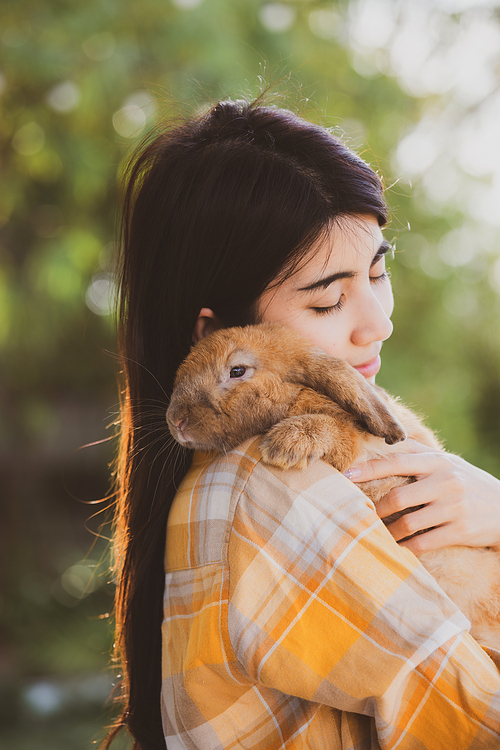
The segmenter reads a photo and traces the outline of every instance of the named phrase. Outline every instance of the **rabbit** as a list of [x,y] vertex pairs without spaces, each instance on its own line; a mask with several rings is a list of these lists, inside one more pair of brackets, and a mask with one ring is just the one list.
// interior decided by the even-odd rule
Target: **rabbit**
[[[379,387],[370,385],[356,370],[344,361],[326,354],[293,330],[274,322],[239,328],[220,329],[198,342],[178,369],[166,418],[171,435],[181,446],[204,450],[229,451],[251,436],[262,435],[259,446],[264,462],[285,469],[306,467],[315,460],[323,459],[342,472],[354,463],[410,450],[404,441],[407,435],[435,450],[443,450],[439,441],[414,413]],[[420,554],[419,560],[471,622],[471,634],[483,645],[500,649],[500,554],[493,549],[455,546]],[[357,484],[376,505],[391,488],[416,480],[411,477],[389,477]],[[383,520],[388,524],[403,514],[399,513]]]

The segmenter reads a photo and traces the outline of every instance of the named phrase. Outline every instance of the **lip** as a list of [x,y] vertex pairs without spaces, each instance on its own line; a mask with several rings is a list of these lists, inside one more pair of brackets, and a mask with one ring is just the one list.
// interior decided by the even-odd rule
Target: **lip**
[[370,378],[374,376],[379,372],[381,365],[381,358],[378,354],[374,359],[370,361],[360,365],[354,366],[357,371],[366,378]]

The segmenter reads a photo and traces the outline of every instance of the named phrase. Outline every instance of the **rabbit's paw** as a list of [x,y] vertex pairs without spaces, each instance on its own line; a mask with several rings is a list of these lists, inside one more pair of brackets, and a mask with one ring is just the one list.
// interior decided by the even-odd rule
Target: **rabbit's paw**
[[315,461],[323,457],[325,453],[321,438],[314,429],[314,424],[309,416],[299,416],[285,419],[270,429],[261,440],[259,445],[264,462],[283,469],[295,468],[300,469],[305,468]]

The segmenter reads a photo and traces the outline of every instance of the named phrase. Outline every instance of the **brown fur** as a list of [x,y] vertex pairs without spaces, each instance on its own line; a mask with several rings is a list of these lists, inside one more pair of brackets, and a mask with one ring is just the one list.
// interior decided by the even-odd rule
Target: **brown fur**
[[[283,468],[304,468],[316,459],[323,459],[341,471],[358,462],[409,450],[403,440],[406,434],[436,450],[443,449],[438,440],[416,415],[381,389],[372,386],[353,368],[341,360],[327,355],[290,329],[274,324],[219,330],[197,344],[178,370],[166,421],[173,437],[186,447],[228,451],[253,435],[263,435],[260,445],[264,462]],[[500,648],[500,554],[488,548],[450,547],[421,554],[419,559],[443,589],[472,622],[471,634],[482,644]],[[415,480],[407,477],[390,477],[358,485],[376,504],[390,489]],[[230,377],[231,370],[238,366],[246,368],[243,377]],[[402,514],[394,514],[386,523]]]

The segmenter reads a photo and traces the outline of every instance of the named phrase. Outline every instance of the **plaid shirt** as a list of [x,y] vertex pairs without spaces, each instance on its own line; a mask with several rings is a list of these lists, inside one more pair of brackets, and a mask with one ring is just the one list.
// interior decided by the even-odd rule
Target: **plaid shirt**
[[165,606],[163,623],[162,708],[165,737],[169,750],[275,749],[346,750],[372,750],[397,747],[401,750],[481,750],[500,747],[500,653],[484,650],[467,634],[468,622],[409,551],[397,545],[375,513],[372,502],[351,482],[322,461],[307,469],[282,471],[261,463],[257,440],[252,439],[224,457],[198,453],[173,502],[167,529]]

